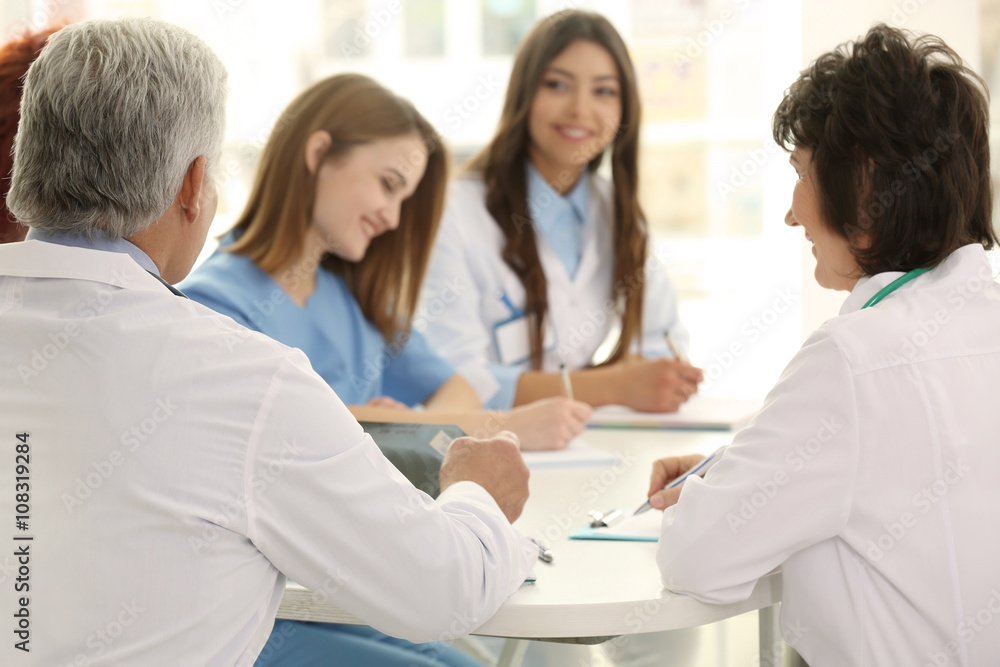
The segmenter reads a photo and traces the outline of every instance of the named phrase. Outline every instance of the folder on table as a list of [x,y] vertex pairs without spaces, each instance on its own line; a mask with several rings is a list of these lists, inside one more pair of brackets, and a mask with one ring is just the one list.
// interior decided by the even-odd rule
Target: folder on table
[[657,542],[659,538],[663,515],[662,511],[651,510],[637,516],[629,515],[610,526],[595,526],[593,523],[582,528],[569,535],[570,539],[632,541]]
[[673,413],[651,413],[639,412],[620,405],[606,405],[594,409],[588,426],[600,428],[648,428],[694,430],[736,430],[745,426],[761,407],[763,401],[746,399],[716,398],[695,396]]

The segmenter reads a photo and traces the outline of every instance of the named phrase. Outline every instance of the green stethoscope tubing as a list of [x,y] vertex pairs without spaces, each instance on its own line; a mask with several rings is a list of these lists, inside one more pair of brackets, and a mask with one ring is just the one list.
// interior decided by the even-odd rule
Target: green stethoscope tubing
[[909,271],[883,288],[867,301],[862,308],[863,309],[876,305],[887,296],[906,283],[912,280],[922,274],[930,270],[929,268],[920,268]]

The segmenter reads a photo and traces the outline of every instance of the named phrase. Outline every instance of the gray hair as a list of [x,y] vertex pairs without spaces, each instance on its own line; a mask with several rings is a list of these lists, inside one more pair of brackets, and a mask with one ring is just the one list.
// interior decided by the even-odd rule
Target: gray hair
[[207,178],[214,179],[220,161],[225,119],[226,70],[219,58],[199,37],[177,26],[147,17],[88,21],[67,26],[53,35],[26,75],[19,128],[16,136],[12,182],[7,201],[9,210],[22,222],[34,228],[90,235],[96,227],[114,239],[128,237],[154,223],[173,203],[189,166],[199,155],[207,158]]

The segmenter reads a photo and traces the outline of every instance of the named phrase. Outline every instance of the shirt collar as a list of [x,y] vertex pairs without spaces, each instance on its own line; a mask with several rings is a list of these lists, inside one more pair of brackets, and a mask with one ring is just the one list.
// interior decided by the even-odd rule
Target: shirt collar
[[544,225],[558,218],[561,213],[568,210],[572,212],[577,222],[582,224],[586,221],[589,199],[589,174],[585,172],[579,179],[570,192],[564,196],[555,191],[551,186],[541,175],[531,162],[527,160],[526,164],[527,180],[527,192],[532,219],[537,223]]
[[32,228],[29,231],[25,240],[35,240],[67,246],[128,254],[132,259],[144,269],[158,277],[160,276],[158,268],[145,252],[126,239],[112,239],[103,231],[95,229],[91,238],[81,234],[49,231]]

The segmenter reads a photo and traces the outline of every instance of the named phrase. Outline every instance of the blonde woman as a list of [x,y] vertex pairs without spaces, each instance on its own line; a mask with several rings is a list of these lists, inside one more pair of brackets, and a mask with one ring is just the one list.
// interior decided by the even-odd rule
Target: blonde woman
[[[416,421],[458,424],[471,434],[484,435],[506,429],[518,434],[523,449],[560,449],[585,427],[589,407],[560,397],[501,414],[483,412],[477,394],[453,366],[428,346],[421,333],[412,327],[417,297],[442,210],[448,159],[432,128],[409,103],[362,75],[338,75],[318,82],[295,99],[278,120],[264,150],[248,204],[221,247],[180,286],[187,295],[249,327],[305,352],[316,371],[329,383],[358,419],[373,421]],[[422,404],[422,412],[399,409]]]

